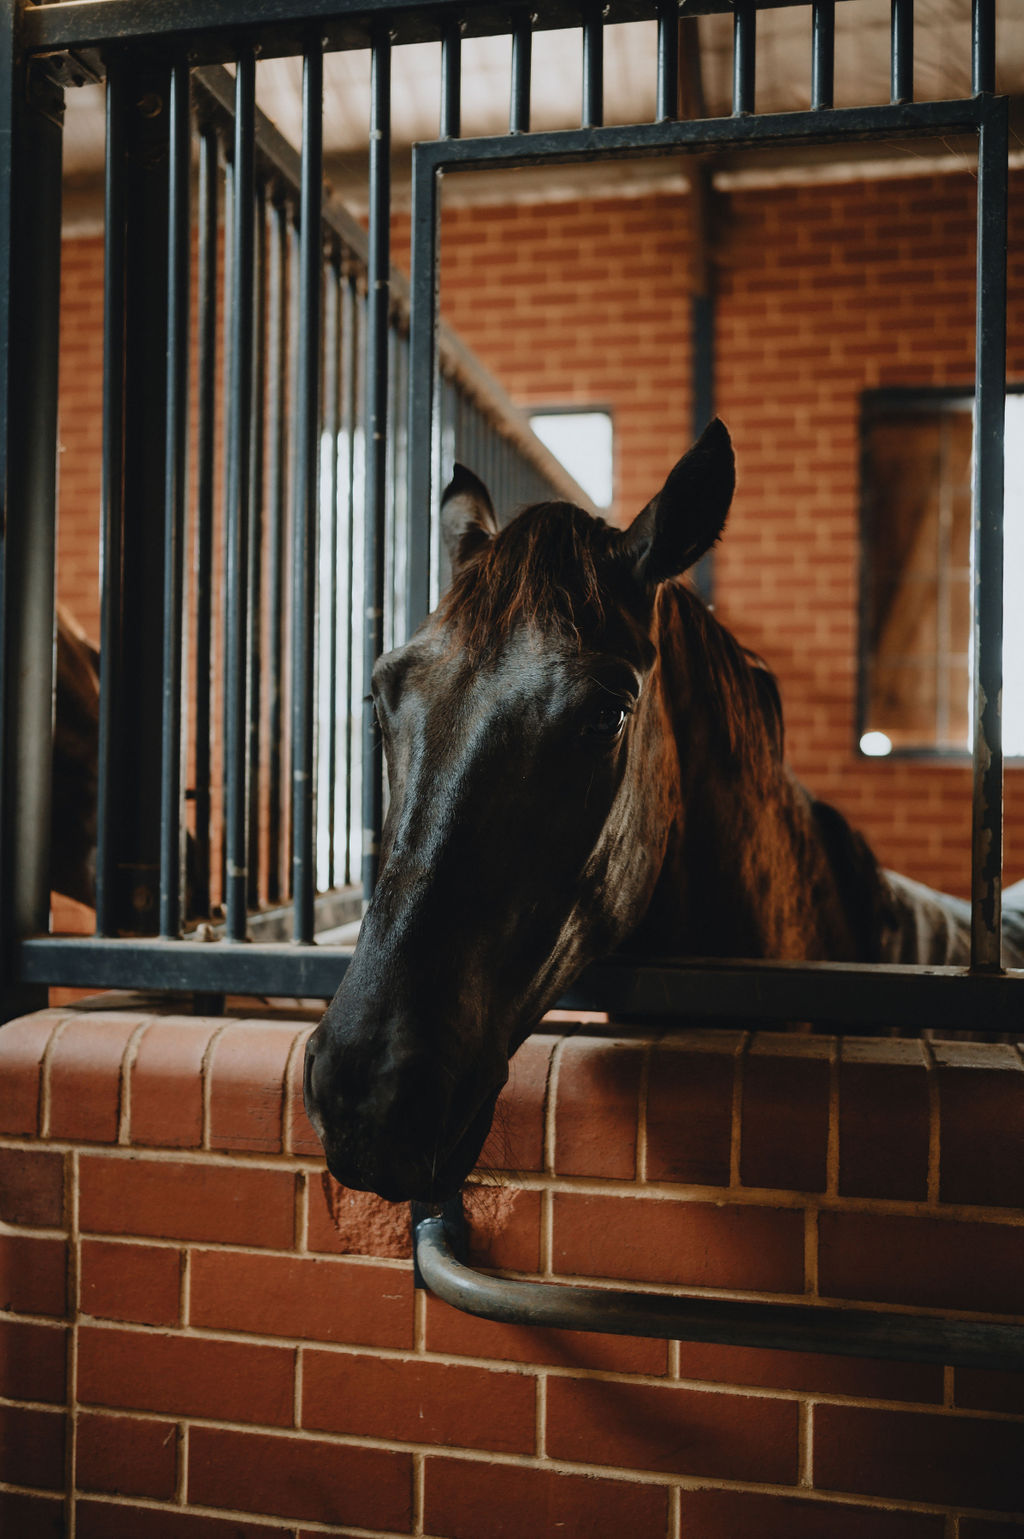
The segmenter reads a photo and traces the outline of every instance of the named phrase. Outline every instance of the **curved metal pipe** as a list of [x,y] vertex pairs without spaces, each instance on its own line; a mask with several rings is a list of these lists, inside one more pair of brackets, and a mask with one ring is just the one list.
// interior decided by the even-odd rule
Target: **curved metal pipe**
[[1009,1371],[1024,1369],[1024,1326],[913,1314],[891,1314],[861,1309],[845,1309],[813,1304],[779,1304],[684,1295],[669,1295],[514,1280],[477,1272],[456,1256],[461,1215],[457,1203],[447,1205],[443,1215],[413,1204],[413,1243],[417,1282],[444,1302],[469,1314],[503,1323],[870,1358],[880,1358]]

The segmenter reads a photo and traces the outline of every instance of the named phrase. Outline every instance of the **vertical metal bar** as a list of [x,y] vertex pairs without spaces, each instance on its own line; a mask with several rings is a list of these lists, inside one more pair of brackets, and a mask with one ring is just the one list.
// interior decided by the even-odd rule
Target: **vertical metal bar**
[[158,682],[163,672],[164,534],[161,514],[164,504],[167,433],[168,259],[171,64],[148,62],[131,55],[129,88],[116,99],[123,120],[124,178],[123,224],[124,304],[123,352],[118,367],[121,427],[120,578],[116,622],[119,633],[110,657],[118,678],[109,748],[111,871],[115,882],[113,931],[146,935],[158,931],[160,902],[163,700]]
[[315,855],[314,702],[316,553],[320,417],[320,351],[323,149],[323,47],[319,39],[308,46],[304,56],[299,271],[299,350],[296,386],[296,431],[292,555],[292,770],[292,843],[293,939],[310,944],[314,936]]
[[1003,543],[1008,157],[1008,119],[1006,98],[993,98],[986,108],[979,128],[976,381],[974,441],[973,536],[975,559],[973,610],[974,657],[972,879],[972,967],[997,971],[1001,963],[1002,801],[1003,761],[1001,731],[1003,616]]
[[246,655],[248,680],[247,881],[247,905],[256,908],[260,899],[261,722],[263,691],[263,519],[264,507],[266,351],[267,189],[262,178],[256,188],[253,209],[255,224],[252,331],[253,339],[253,360],[251,385],[248,562],[247,566],[248,612]]
[[891,0],[891,101],[895,103],[913,100],[914,0]]
[[679,93],[679,19],[677,0],[661,0],[658,17],[657,48],[657,70],[656,111],[657,121],[667,121],[675,119],[678,113]]
[[604,27],[600,7],[592,6],[585,15],[583,26],[583,68],[582,127],[600,127],[604,120],[604,48]]
[[456,21],[447,27],[442,38],[442,87],[439,137],[443,139],[458,138],[461,133],[461,32]]
[[734,15],[733,98],[733,115],[737,116],[755,112],[756,73],[756,45],[757,7],[749,0],[737,0]]
[[251,49],[244,49],[236,63],[235,92],[235,122],[232,183],[232,252],[229,326],[231,334],[231,385],[229,390],[227,435],[228,491],[226,510],[226,547],[225,766],[226,932],[230,941],[246,938],[247,868],[246,728],[247,724],[246,658],[248,541],[254,269],[253,213],[254,161],[255,61]]
[[996,27],[995,0],[973,0],[972,17],[972,87],[975,94],[995,93]]
[[388,381],[387,412],[388,431],[387,436],[385,519],[386,527],[384,587],[384,621],[382,645],[384,651],[392,649],[396,643],[396,604],[398,579],[396,565],[397,543],[395,488],[395,437],[397,425],[396,400],[397,374],[395,352],[395,329],[389,324],[387,340],[387,377]]
[[170,86],[167,294],[167,344],[163,604],[163,643],[159,913],[160,935],[166,939],[178,936],[181,923],[182,841],[181,812],[183,582],[183,550],[187,480],[189,294],[190,272],[190,75],[187,61],[179,59],[171,67]]
[[370,697],[373,666],[381,650],[383,627],[387,484],[387,359],[390,288],[389,280],[391,39],[382,28],[375,35],[372,53],[371,80],[370,195],[366,388],[367,406],[364,542],[364,704],[362,774],[363,796],[363,887],[366,900],[372,895],[378,874],[383,813],[383,751]]
[[834,60],[835,0],[817,0],[812,9],[812,66],[811,105],[814,110],[832,109],[834,102]]
[[[326,271],[324,328],[325,348],[324,433],[326,444],[326,482],[323,497],[329,520],[327,565],[329,586],[326,617],[322,617],[322,631],[326,630],[327,702],[327,807],[328,887],[335,887],[338,738],[337,700],[338,676],[338,583],[340,490],[338,472],[340,444],[341,398],[340,294],[342,282],[339,255],[335,254]],[[326,645],[322,641],[321,656]]]
[[207,125],[201,132],[199,158],[197,277],[197,488],[194,578],[196,611],[194,697],[195,746],[194,751],[194,799],[195,829],[190,901],[194,914],[208,915],[210,907],[211,722],[212,570],[214,498],[217,313],[218,142],[215,130]]
[[217,663],[220,742],[220,790],[221,796],[218,858],[220,906],[226,902],[227,839],[226,826],[228,794],[227,785],[228,767],[225,748],[228,736],[228,696],[225,677],[228,652],[228,622],[226,545],[229,521],[227,512],[231,494],[231,476],[230,435],[234,339],[232,322],[235,280],[234,273],[235,174],[232,137],[225,146],[223,221],[223,267],[221,285],[222,329],[221,394],[220,422],[226,447],[222,457],[222,482],[219,532],[222,546],[219,601],[220,648]]
[[356,640],[355,570],[356,512],[355,480],[356,470],[356,435],[359,424],[359,375],[360,349],[358,329],[361,310],[357,295],[355,275],[350,273],[346,279],[343,294],[343,429],[346,452],[345,496],[346,508],[347,566],[345,576],[345,612],[346,636],[344,707],[343,718],[345,725],[345,805],[344,824],[345,852],[343,878],[346,885],[352,882],[352,847],[355,818],[355,746],[354,707]]
[[273,238],[270,242],[268,288],[268,433],[266,534],[267,552],[267,686],[268,778],[267,794],[268,844],[267,902],[278,903],[282,895],[281,868],[281,829],[284,637],[285,504],[288,453],[287,424],[288,318],[290,214],[283,199],[273,203]]
[[410,430],[408,511],[409,525],[407,618],[411,631],[422,622],[429,610],[429,568],[431,516],[438,489],[432,485],[434,422],[436,411],[436,352],[438,309],[438,282],[439,206],[437,177],[433,167],[414,150],[411,227],[410,374],[409,417]]
[[512,75],[510,99],[510,133],[528,133],[530,128],[531,71],[532,55],[532,33],[530,15],[526,13],[516,16],[512,36]]
[[21,8],[7,5],[0,17],[0,484],[4,517],[0,522],[0,714],[3,750],[0,782],[0,1019],[45,1005],[47,992],[16,977],[12,941],[48,927],[50,887],[50,769],[53,725],[54,583],[57,471],[57,373],[60,313],[62,90],[48,75],[48,61],[26,61],[17,47]]
[[114,740],[119,712],[121,621],[123,582],[124,433],[123,403],[125,356],[125,184],[126,150],[124,127],[128,80],[123,60],[111,61],[106,83],[106,158],[105,181],[103,399],[101,486],[100,578],[101,587],[96,890],[96,933],[101,936],[116,934],[115,832],[121,788],[115,784]]

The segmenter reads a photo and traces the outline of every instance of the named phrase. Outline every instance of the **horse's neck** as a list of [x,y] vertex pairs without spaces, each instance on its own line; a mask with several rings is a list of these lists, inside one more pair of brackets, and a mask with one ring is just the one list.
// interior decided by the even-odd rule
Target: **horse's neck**
[[[780,761],[777,724],[759,709],[755,684],[741,674],[749,666],[730,637],[716,631],[713,617],[697,617],[715,656],[693,658],[693,600],[675,593],[662,608],[661,658],[663,687],[676,736],[681,796],[661,878],[644,927],[645,942],[693,954],[789,958],[852,957],[862,949],[852,932],[823,828],[812,800]],[[705,681],[716,665],[723,676]]]

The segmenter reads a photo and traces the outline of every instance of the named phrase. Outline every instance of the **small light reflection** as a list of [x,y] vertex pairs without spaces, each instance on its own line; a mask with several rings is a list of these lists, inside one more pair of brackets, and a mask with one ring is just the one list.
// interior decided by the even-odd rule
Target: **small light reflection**
[[892,750],[892,743],[889,737],[884,732],[873,730],[865,733],[861,736],[859,746],[862,753],[871,757],[883,757],[889,755]]

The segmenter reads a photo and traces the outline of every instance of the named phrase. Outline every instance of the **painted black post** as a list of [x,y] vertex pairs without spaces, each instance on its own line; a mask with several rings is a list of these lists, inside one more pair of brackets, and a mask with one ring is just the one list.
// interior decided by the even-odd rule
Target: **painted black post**
[[371,97],[369,256],[367,278],[366,392],[366,459],[364,541],[363,742],[362,765],[362,868],[364,899],[369,900],[376,884],[383,819],[383,750],[370,696],[373,666],[382,649],[383,628],[387,487],[388,338],[390,294],[390,153],[391,38],[383,28],[376,34],[372,52]]
[[529,13],[516,15],[512,37],[512,78],[510,96],[510,133],[528,133],[530,126],[532,39],[531,19]]
[[266,463],[267,322],[266,288],[268,263],[267,190],[265,178],[259,177],[254,191],[254,224],[251,408],[247,573],[247,635],[246,646],[248,683],[247,774],[247,902],[250,909],[258,908],[261,894],[261,874],[260,867],[262,787],[261,783],[264,674],[263,593],[265,485]]
[[314,658],[316,563],[318,513],[321,357],[323,129],[322,125],[323,55],[319,41],[306,50],[303,71],[303,128],[299,246],[299,328],[295,404],[295,474],[292,529],[292,651],[291,655],[292,767],[292,850],[293,940],[312,943],[314,928],[315,861],[314,700]]
[[995,0],[973,0],[972,15],[972,88],[975,94],[995,92],[995,62],[996,38]]
[[832,108],[834,100],[834,56],[835,0],[817,0],[812,9],[812,73],[811,102],[813,110],[822,110]]
[[458,138],[461,132],[461,33],[458,22],[453,22],[445,28],[442,39],[442,96],[439,129],[439,138]]
[[268,424],[266,486],[267,617],[268,845],[267,897],[270,903],[278,903],[287,884],[281,881],[285,694],[284,675],[285,629],[284,593],[288,446],[289,310],[289,256],[291,237],[291,215],[286,202],[280,197],[274,201],[269,256],[267,343],[268,347]]
[[754,113],[755,108],[757,8],[750,0],[738,0],[734,14],[733,103],[733,115],[737,116]]
[[247,904],[247,694],[246,662],[248,553],[254,257],[253,199],[254,159],[255,60],[251,50],[244,50],[237,59],[235,83],[235,124],[231,185],[232,215],[228,330],[230,334],[230,387],[227,400],[227,493],[225,513],[225,812],[224,818],[226,919],[228,939],[245,939]]
[[19,982],[13,948],[19,936],[47,930],[49,902],[50,771],[53,713],[53,591],[57,452],[56,429],[63,93],[48,75],[45,61],[28,66],[19,54],[17,29],[22,7],[7,2],[0,9],[0,419],[7,427],[0,439],[0,715],[3,747],[0,804],[0,1020],[46,1004],[47,990]]
[[104,504],[101,561],[102,595],[99,844],[97,887],[98,933],[152,934],[158,929],[161,843],[163,700],[153,681],[162,678],[165,551],[163,521],[153,513],[166,505],[169,199],[171,67],[127,57],[112,64],[108,105],[107,242],[104,390]]
[[585,12],[583,26],[583,84],[581,125],[585,128],[600,126],[604,123],[604,24],[600,7],[593,6]]
[[972,967],[997,971],[1001,963],[1001,934],[1003,781],[1002,722],[1004,428],[1005,424],[1008,149],[1007,98],[994,98],[988,105],[979,132],[978,197],[976,383],[974,437],[973,529],[974,571],[973,621],[974,661],[972,877]]
[[679,83],[679,33],[680,25],[676,0],[661,0],[658,21],[657,46],[657,99],[656,116],[658,121],[668,121],[676,118],[678,111]]
[[166,398],[164,493],[163,630],[159,930],[164,939],[179,936],[182,917],[183,853],[181,808],[182,730],[183,551],[187,488],[189,288],[190,276],[190,84],[188,64],[182,58],[173,64],[170,78],[169,129]]
[[323,497],[329,520],[327,531],[329,588],[326,598],[326,614],[321,613],[321,668],[327,675],[328,716],[323,728],[327,737],[326,823],[327,827],[327,887],[336,885],[336,830],[339,724],[338,687],[339,619],[339,533],[341,490],[339,482],[339,460],[341,417],[341,300],[342,279],[339,254],[334,253],[326,269],[324,323],[324,437],[326,446]]
[[914,0],[891,0],[891,102],[898,103],[913,100],[914,88]]
[[195,645],[194,668],[194,856],[191,877],[191,901],[194,914],[207,916],[210,908],[211,714],[213,583],[213,550],[217,328],[217,260],[219,145],[216,129],[207,124],[201,129],[199,155],[197,274],[197,386],[196,505],[194,560]]

